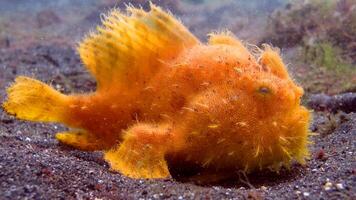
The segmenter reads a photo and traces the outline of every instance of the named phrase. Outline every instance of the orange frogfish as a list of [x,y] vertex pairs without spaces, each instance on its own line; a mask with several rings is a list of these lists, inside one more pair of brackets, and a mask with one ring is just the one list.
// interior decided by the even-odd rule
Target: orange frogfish
[[95,92],[84,94],[62,94],[43,82],[27,77],[19,76],[7,90],[8,98],[3,104],[4,110],[20,119],[33,121],[62,123],[70,127],[68,131],[57,133],[56,138],[62,143],[78,149],[90,151],[103,151],[105,159],[113,170],[134,178],[161,178],[170,177],[170,166],[198,166],[207,171],[234,173],[238,170],[249,172],[266,169],[277,171],[282,167],[288,168],[293,162],[304,163],[308,157],[309,111],[301,105],[300,100],[304,90],[294,82],[283,63],[278,51],[267,45],[252,54],[231,32],[211,33],[206,44],[200,41],[177,19],[157,6],[151,5],[150,12],[128,6],[126,13],[115,9],[103,17],[102,24],[96,31],[86,36],[78,46],[80,57],[85,66],[97,81],[97,88]]

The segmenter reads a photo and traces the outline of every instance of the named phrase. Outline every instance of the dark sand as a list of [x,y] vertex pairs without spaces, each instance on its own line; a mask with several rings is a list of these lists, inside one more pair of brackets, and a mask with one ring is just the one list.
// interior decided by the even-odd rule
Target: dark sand
[[[290,171],[282,170],[280,174],[265,172],[249,175],[249,183],[245,179],[239,180],[237,173],[232,171],[232,180],[211,185],[196,184],[188,181],[184,182],[173,178],[164,180],[136,180],[125,177],[118,173],[110,172],[108,166],[102,158],[100,152],[82,152],[59,144],[54,138],[54,133],[65,129],[59,125],[26,122],[17,120],[0,110],[0,199],[146,199],[294,199],[355,199],[356,171],[355,151],[356,137],[356,113],[334,115],[326,112],[318,112],[314,113],[315,120],[311,126],[312,130],[321,133],[310,138],[315,144],[310,146],[311,157],[306,166],[294,165]],[[74,50],[63,45],[53,44],[49,46],[33,46],[20,50],[0,49],[0,102],[5,99],[5,87],[18,75],[26,75],[37,78],[48,83],[65,93],[89,91],[95,89],[95,83],[81,65],[79,59]]]

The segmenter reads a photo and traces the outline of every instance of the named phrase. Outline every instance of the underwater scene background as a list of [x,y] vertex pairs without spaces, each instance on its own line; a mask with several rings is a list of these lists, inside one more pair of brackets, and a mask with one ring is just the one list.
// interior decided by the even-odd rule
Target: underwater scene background
[[[82,152],[59,145],[52,134],[66,128],[57,124],[38,124],[16,120],[0,108],[0,199],[197,199],[289,199],[293,198],[312,199],[351,199],[356,197],[355,188],[356,110],[356,1],[351,0],[159,0],[152,0],[152,2],[168,10],[176,16],[202,41],[206,42],[208,33],[212,31],[230,30],[251,49],[266,43],[278,48],[292,76],[305,90],[303,104],[313,111],[314,120],[309,129],[317,134],[310,137],[314,144],[310,146],[311,156],[306,166],[294,165],[290,171],[284,169],[278,174],[270,172],[261,172],[247,176],[238,173],[228,182],[208,184],[191,182],[183,177],[165,180],[134,180],[109,171],[99,152],[92,153]],[[6,99],[6,89],[16,76],[23,75],[34,77],[52,85],[56,89],[65,93],[94,91],[96,85],[93,79],[83,68],[76,49],[79,41],[99,24],[103,13],[107,13],[114,7],[124,10],[128,3],[148,10],[150,1],[144,0],[0,0],[0,103]]]

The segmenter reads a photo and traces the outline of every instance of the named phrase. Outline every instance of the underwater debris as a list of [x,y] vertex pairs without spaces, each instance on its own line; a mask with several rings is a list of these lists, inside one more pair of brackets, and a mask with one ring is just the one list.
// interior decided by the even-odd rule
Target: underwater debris
[[16,79],[14,84],[7,89],[9,99],[2,105],[8,113],[25,120],[63,123],[72,129],[65,132],[57,133],[56,137],[60,142],[82,150],[102,150],[112,169],[134,178],[164,178],[170,175],[166,159],[168,157],[172,165],[183,161],[203,167],[207,171],[218,171],[233,173],[237,170],[242,170],[246,173],[267,168],[277,171],[283,166],[288,168],[293,160],[303,164],[308,156],[308,141],[309,111],[299,104],[303,91],[290,77],[277,51],[266,45],[259,58],[254,57],[230,32],[210,34],[209,44],[203,44],[197,39],[179,22],[171,15],[163,11],[158,7],[151,5],[151,10],[147,12],[131,7],[127,8],[127,14],[114,10],[104,17],[102,26],[97,27],[97,32],[89,34],[78,47],[82,61],[97,81],[97,91],[92,93],[64,95],[38,80],[21,76]]
[[308,102],[308,106],[313,109],[317,111],[327,111],[335,113],[338,111],[342,111],[348,113],[352,112],[356,112],[356,93],[353,93],[349,92],[351,93],[346,93],[332,96],[324,95],[326,94],[321,94],[311,95]]

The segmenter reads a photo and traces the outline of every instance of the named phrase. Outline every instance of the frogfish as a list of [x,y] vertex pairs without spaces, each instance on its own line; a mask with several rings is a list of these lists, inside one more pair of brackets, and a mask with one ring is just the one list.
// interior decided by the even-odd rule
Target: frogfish
[[68,127],[67,131],[56,133],[55,137],[60,143],[85,151],[102,151],[104,160],[108,162],[110,169],[132,178],[164,178],[171,177],[170,169],[179,166],[197,166],[207,172],[226,172],[233,173],[239,170],[249,173],[261,170],[279,171],[282,167],[288,169],[294,163],[304,164],[308,156],[310,112],[300,104],[303,90],[290,76],[278,50],[268,45],[252,50],[228,31],[209,33],[207,42],[202,42],[189,31],[183,24],[170,13],[151,3],[149,11],[128,5],[125,12],[115,8],[102,17],[102,24],[98,26],[79,43],[77,49],[84,66],[96,80],[97,86],[94,92],[78,94],[63,94],[43,82],[29,77],[19,76],[7,89],[7,98],[3,104],[4,110],[19,119],[33,121],[62,123]]

